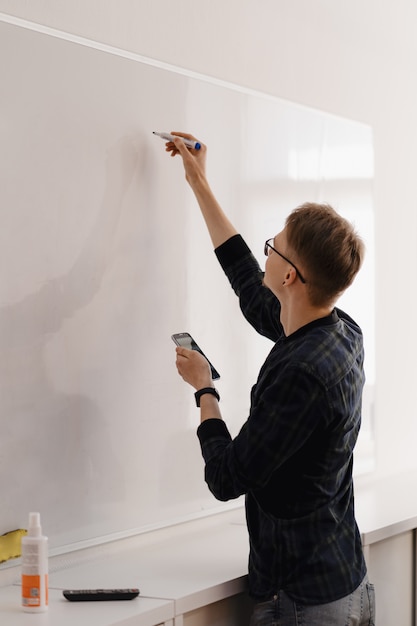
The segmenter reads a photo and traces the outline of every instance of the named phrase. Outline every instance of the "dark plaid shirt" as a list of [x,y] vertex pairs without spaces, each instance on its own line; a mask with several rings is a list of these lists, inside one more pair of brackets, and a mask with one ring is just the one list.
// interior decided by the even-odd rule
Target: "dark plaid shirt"
[[242,238],[236,235],[217,249],[216,254],[237,295],[244,315],[258,332],[275,342],[252,389],[250,414],[236,438],[232,440],[225,423],[217,418],[203,422],[198,430],[205,466],[206,481],[216,498],[227,501],[246,493],[246,511],[250,542],[249,569],[249,587],[251,595],[260,601],[271,599],[278,589],[284,589],[294,600],[307,604],[318,604],[333,601],[351,593],[361,582],[366,572],[359,532],[355,521],[352,476],[352,454],[360,426],[362,389],[364,384],[363,361],[364,356],[361,330],[349,316],[336,308],[330,316],[311,322],[286,338],[281,325],[279,300],[262,284],[263,274]]

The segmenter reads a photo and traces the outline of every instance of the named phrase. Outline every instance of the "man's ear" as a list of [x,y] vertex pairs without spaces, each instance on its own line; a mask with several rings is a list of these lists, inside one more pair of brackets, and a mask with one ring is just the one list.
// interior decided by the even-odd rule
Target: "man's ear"
[[293,283],[297,276],[297,274],[294,268],[291,267],[288,271],[282,284],[284,285]]

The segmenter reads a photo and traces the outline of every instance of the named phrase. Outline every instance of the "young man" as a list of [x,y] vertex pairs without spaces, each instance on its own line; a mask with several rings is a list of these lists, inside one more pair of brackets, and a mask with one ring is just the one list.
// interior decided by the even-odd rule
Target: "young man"
[[[201,416],[198,434],[205,463],[205,476],[209,487],[217,499],[228,500],[246,493],[246,512],[250,543],[249,568],[249,590],[256,603],[251,622],[252,626],[297,626],[361,626],[374,624],[374,591],[367,578],[360,537],[354,515],[352,472],[352,456],[360,425],[362,388],[364,383],[362,332],[350,317],[334,306],[337,299],[352,282],[360,268],[364,253],[363,244],[350,224],[328,206],[311,203],[304,204],[290,214],[282,231],[265,243],[266,264],[264,274],[247,246],[216,201],[205,176],[206,146],[198,150],[188,149],[180,138],[166,144],[166,151],[182,157],[187,179],[198,201],[219,261],[239,299],[244,315],[257,331],[275,342],[251,392],[250,415],[233,441],[222,418],[208,363],[198,352],[177,347],[177,366],[179,373],[194,389]],[[192,135],[173,133],[192,140]]]

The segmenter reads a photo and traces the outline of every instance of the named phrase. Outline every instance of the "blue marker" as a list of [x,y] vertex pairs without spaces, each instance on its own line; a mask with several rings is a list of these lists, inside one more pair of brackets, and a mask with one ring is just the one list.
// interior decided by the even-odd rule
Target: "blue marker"
[[[179,137],[183,141],[186,146],[193,149],[198,150],[201,148],[201,143],[181,137]],[[173,141],[175,137],[178,137],[171,134],[169,133],[152,131],[154,132],[152,133],[168,141]]]

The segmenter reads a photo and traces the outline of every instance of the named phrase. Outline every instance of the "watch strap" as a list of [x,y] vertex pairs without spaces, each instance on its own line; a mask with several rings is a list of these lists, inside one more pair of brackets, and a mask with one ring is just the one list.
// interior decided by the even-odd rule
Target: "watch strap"
[[220,400],[220,396],[217,390],[213,387],[205,387],[195,392],[195,396],[196,404],[197,407],[200,407],[200,400],[201,396],[205,394],[209,394],[213,395],[217,398],[218,402]]

